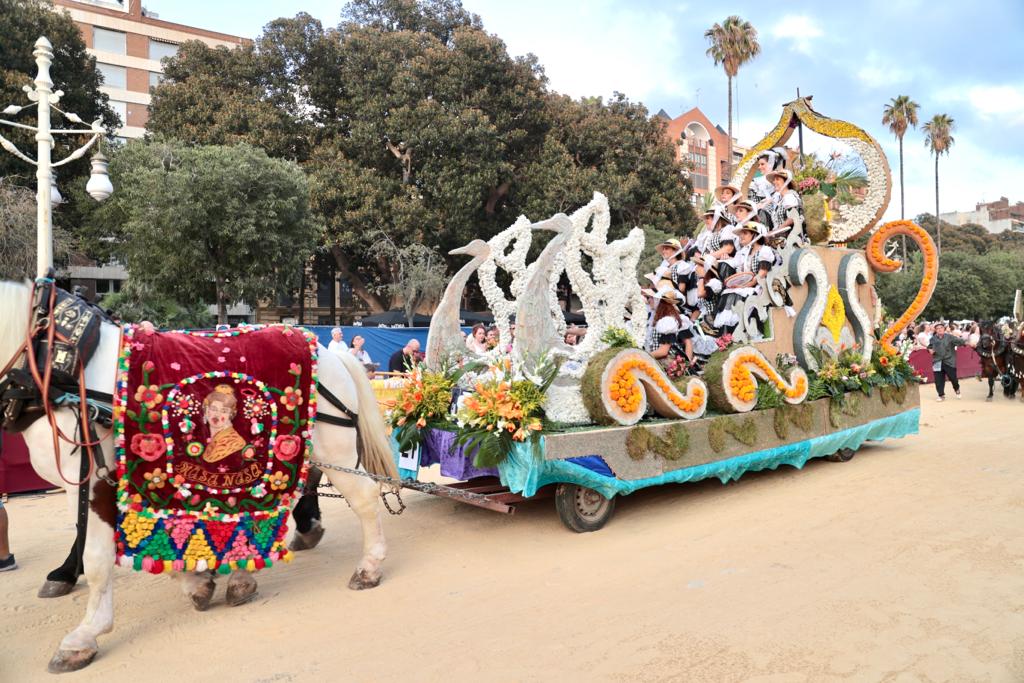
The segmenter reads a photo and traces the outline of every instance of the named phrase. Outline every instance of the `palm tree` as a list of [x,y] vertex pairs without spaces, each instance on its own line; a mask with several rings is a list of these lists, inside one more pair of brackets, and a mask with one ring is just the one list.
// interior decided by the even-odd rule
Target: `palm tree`
[[728,87],[728,175],[732,179],[733,165],[732,149],[733,131],[732,113],[733,109],[733,97],[732,82],[741,66],[759,54],[761,49],[757,39],[757,31],[751,24],[733,14],[720,24],[716,23],[703,34],[710,44],[705,54],[713,59],[715,66],[722,65],[727,75]]
[[939,191],[938,168],[939,156],[944,153],[948,154],[950,148],[954,143],[953,132],[955,124],[954,120],[946,114],[938,114],[924,124],[923,129],[925,133],[925,144],[935,156],[935,191],[936,207],[935,212],[937,236],[937,252],[941,257],[941,221],[939,217]]
[[[901,220],[905,218],[904,169],[903,138],[908,128],[916,128],[918,123],[918,104],[905,95],[901,95],[894,98],[884,107],[882,123],[888,126],[890,131],[897,137],[899,144]],[[902,248],[903,262],[906,263],[906,236],[902,237]]]

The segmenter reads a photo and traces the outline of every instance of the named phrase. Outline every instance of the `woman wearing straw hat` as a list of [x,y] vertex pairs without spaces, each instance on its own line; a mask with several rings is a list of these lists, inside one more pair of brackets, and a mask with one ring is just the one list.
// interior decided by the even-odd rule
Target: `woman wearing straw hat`
[[667,280],[661,280],[655,289],[642,289],[654,311],[653,320],[653,333],[649,349],[652,356],[667,366],[674,355],[685,355],[688,360],[692,361],[692,321],[687,317],[681,316],[678,307],[683,298],[679,291]]
[[[757,160],[757,167],[760,173],[751,181],[748,192],[748,196],[758,212],[766,209],[770,205],[772,196],[776,191],[767,177],[772,171],[786,168],[788,155],[784,147],[777,147],[760,153]],[[763,220],[759,222],[767,222]]]
[[775,261],[774,251],[763,242],[768,231],[765,225],[752,221],[748,221],[737,228],[740,245],[736,255],[729,262],[736,274],[726,279],[719,302],[718,313],[715,319],[715,326],[730,331],[741,322],[732,309],[736,303],[759,291],[760,283],[767,275]]

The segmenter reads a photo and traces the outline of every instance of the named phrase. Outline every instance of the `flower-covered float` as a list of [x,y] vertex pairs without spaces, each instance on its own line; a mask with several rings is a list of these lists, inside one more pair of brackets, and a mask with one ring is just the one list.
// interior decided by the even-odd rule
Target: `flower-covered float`
[[[760,274],[753,294],[730,304],[738,324],[712,343],[700,373],[679,372],[676,363],[663,364],[644,348],[649,314],[636,270],[645,241],[638,227],[619,240],[608,240],[610,217],[607,199],[599,194],[571,215],[559,214],[536,224],[524,217],[489,241],[478,240],[454,252],[472,257],[452,279],[432,321],[425,365],[415,370],[390,408],[394,447],[404,478],[417,478],[419,469],[439,464],[441,475],[459,479],[464,501],[507,512],[522,499],[553,493],[562,521],[573,531],[600,529],[613,512],[616,496],[654,485],[718,478],[724,483],[749,472],[789,465],[799,468],[814,457],[847,461],[864,442],[901,437],[918,431],[919,400],[914,371],[890,342],[924,308],[934,287],[937,265],[935,247],[924,229],[905,221],[876,225],[889,200],[889,168],[877,143],[855,125],[822,117],[803,99],[786,105],[779,125],[740,162],[737,176],[747,190],[760,152],[783,145],[798,123],[853,146],[867,167],[866,187],[859,201],[831,211],[826,233],[807,240],[802,210],[791,213],[797,227],[776,241],[777,260]],[[918,244],[925,260],[923,282],[911,308],[881,331],[882,309],[873,285],[875,272],[892,271],[901,265],[886,253],[886,242],[903,234]],[[467,283],[475,273],[501,335],[498,350],[480,358],[467,353],[455,314]],[[555,288],[562,277],[567,278],[586,318],[587,331],[579,345],[565,345],[566,321]],[[866,250],[847,249],[844,244],[870,232]],[[527,262],[533,240],[548,239],[533,262]]]

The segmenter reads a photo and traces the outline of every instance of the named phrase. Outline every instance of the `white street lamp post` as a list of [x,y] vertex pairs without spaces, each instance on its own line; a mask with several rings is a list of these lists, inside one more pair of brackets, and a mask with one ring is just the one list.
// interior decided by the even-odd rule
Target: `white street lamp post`
[[[0,135],[0,146],[17,157],[37,167],[37,277],[46,277],[53,267],[52,220],[53,199],[60,200],[52,170],[82,157],[105,132],[99,118],[87,129],[51,130],[51,108],[57,111],[70,122],[81,124],[83,120],[76,114],[63,111],[56,106],[64,93],[59,90],[54,92],[50,72],[53,56],[52,45],[44,36],[35,42],[33,54],[38,69],[33,88],[27,85],[23,87],[28,99],[37,104],[37,123],[35,127],[1,119],[0,124],[34,132],[37,143],[37,156],[35,160],[20,151],[12,142]],[[91,176],[86,189],[98,202],[109,197],[113,190],[106,171],[107,159],[97,152],[93,159]],[[51,159],[54,134],[91,135],[89,141],[66,158],[55,163]],[[25,106],[9,105],[1,113],[13,116],[21,112]]]

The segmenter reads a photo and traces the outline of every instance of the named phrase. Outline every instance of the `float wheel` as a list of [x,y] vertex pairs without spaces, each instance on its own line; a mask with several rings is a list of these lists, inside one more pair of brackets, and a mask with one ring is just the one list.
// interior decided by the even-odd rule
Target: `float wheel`
[[557,511],[562,522],[571,530],[580,533],[596,531],[602,528],[612,516],[615,508],[616,498],[606,498],[595,490],[574,484],[559,484],[556,489],[555,500]]
[[856,453],[856,450],[848,448],[844,448],[826,457],[825,459],[831,462],[847,462],[851,460]]

